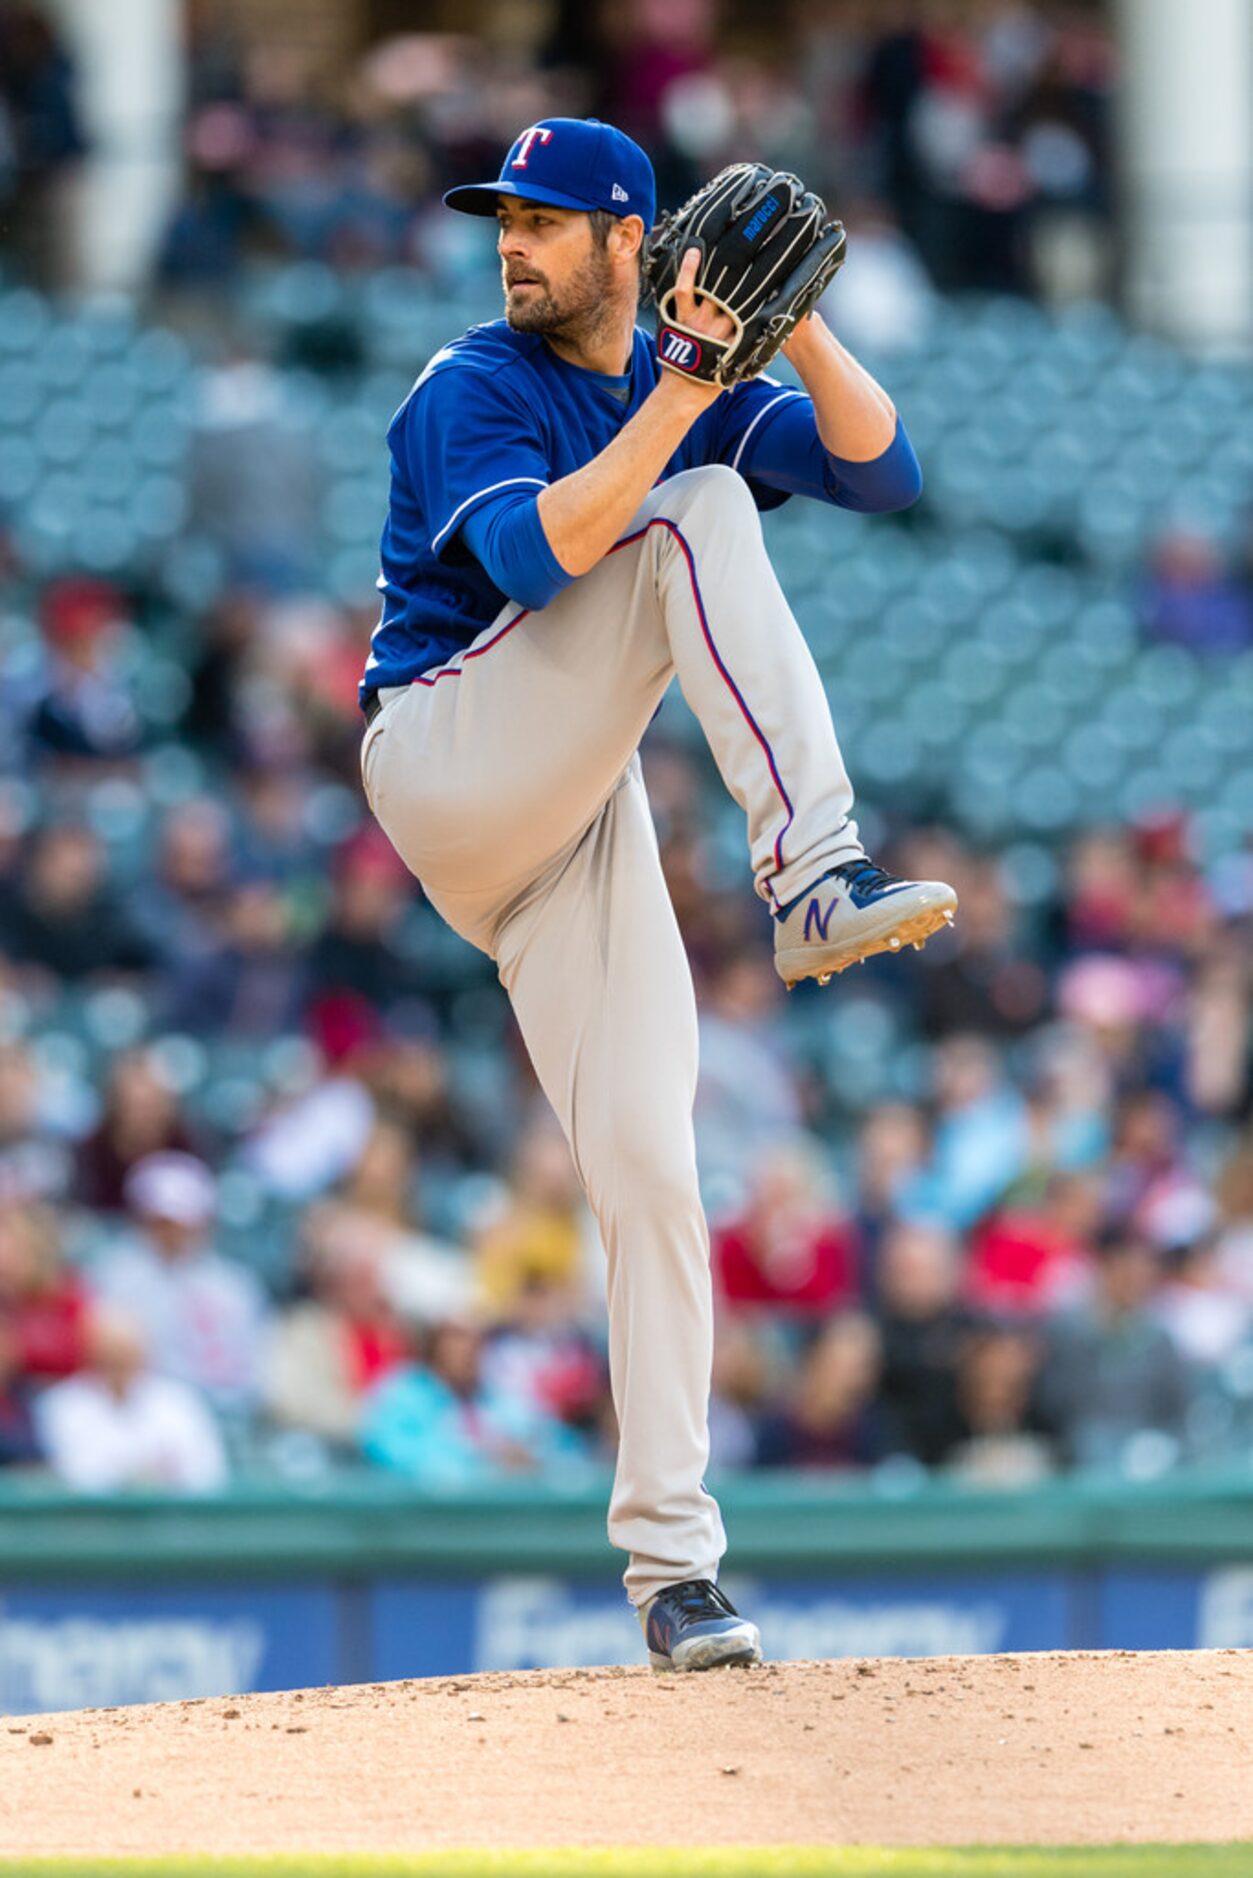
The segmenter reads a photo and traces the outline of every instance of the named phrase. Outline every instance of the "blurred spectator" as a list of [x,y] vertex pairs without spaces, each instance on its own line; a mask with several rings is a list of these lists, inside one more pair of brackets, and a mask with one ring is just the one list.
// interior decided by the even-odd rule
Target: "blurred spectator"
[[144,1332],[146,1344],[162,1373],[194,1387],[221,1413],[239,1415],[252,1408],[259,1392],[261,1348],[268,1308],[258,1280],[249,1269],[219,1254],[210,1237],[216,1210],[215,1182],[207,1166],[188,1154],[169,1152],[149,1155],[135,1165],[125,1183],[124,1196],[135,1227],[131,1236],[105,1253],[91,1273],[92,1288],[100,1299],[132,1317]]
[[211,543],[224,562],[227,581],[278,593],[302,589],[313,584],[312,546],[317,538],[323,490],[317,452],[311,446],[310,417],[294,396],[291,385],[265,361],[251,357],[242,346],[201,376],[190,449],[189,474],[189,532]]
[[1023,1328],[989,1323],[970,1331],[961,1348],[955,1373],[955,1441],[945,1457],[948,1466],[966,1477],[989,1485],[1020,1486],[1045,1474],[1051,1468],[1050,1432],[1035,1402],[1041,1352],[1037,1338]]
[[328,1063],[325,1074],[262,1120],[244,1148],[243,1163],[269,1194],[289,1203],[306,1201],[327,1191],[352,1170],[368,1142],[378,1110],[363,1082],[338,1063]]
[[1253,594],[1237,577],[1217,540],[1195,528],[1177,527],[1158,538],[1141,592],[1140,605],[1146,632],[1153,638],[1178,644],[1194,652],[1211,655],[1232,654],[1253,643]]
[[958,1241],[945,1226],[916,1220],[903,1220],[889,1229],[882,1244],[878,1269],[878,1318],[882,1339],[882,1399],[895,1447],[929,1465],[938,1464],[963,1436],[956,1401],[955,1371],[970,1328],[971,1316],[960,1302],[961,1265]]
[[68,236],[75,219],[72,191],[76,168],[86,148],[75,95],[75,73],[69,53],[46,9],[17,0],[9,0],[0,11],[0,237],[36,283],[48,289],[64,288],[72,281],[74,256]]
[[1059,1317],[1053,1325],[1041,1379],[1041,1406],[1051,1422],[1058,1427],[1066,1459],[1081,1465],[1113,1467],[1135,1466],[1137,1436],[1148,1430],[1162,1438],[1162,1446],[1152,1451],[1158,1465],[1171,1463],[1183,1446],[1192,1393],[1184,1363],[1166,1330],[1155,1319],[1151,1306],[1161,1278],[1157,1256],[1146,1242],[1128,1231],[1110,1230],[1099,1247],[1092,1300]]
[[804,1122],[797,1073],[780,1038],[778,1019],[782,989],[769,954],[753,944],[730,954],[710,973],[700,1011],[700,1064],[695,1111],[697,1150],[703,1192],[712,1222],[739,1212],[749,1203],[745,1175],[763,1153],[797,1140]]
[[99,1212],[117,1213],[125,1209],[124,1186],[131,1169],[147,1155],[164,1151],[190,1152],[194,1144],[182,1118],[178,1098],[157,1054],[145,1048],[120,1053],[111,1063],[104,1086],[102,1112],[94,1130],[79,1144],[76,1189],[82,1204]]
[[402,1027],[399,1011],[394,1018],[395,1027],[377,1036],[360,1068],[379,1104],[406,1127],[420,1154],[424,1194],[433,1176],[446,1182],[483,1161],[485,1152],[482,1117],[472,1111],[454,1085],[449,1050],[424,1026],[416,1030]]
[[1026,1165],[1029,1143],[1026,1108],[1019,1093],[1008,1081],[995,1050],[980,1038],[958,1033],[941,1044],[935,1053],[933,1085],[937,1108],[931,1159],[908,1198],[912,1207],[939,1215],[961,1229],[970,1226],[1009,1186]]
[[[475,1252],[480,1295],[486,1310],[498,1318],[509,1318],[526,1289],[537,1280],[574,1288],[582,1299],[592,1291],[588,1241],[595,1238],[567,1145],[554,1120],[545,1115],[534,1121],[523,1137],[516,1156],[509,1191],[502,1210],[481,1230]],[[603,1269],[598,1275],[600,1290],[604,1286]]]
[[31,1393],[29,1381],[22,1369],[17,1340],[4,1317],[0,1313],[0,1467],[35,1464],[40,1457],[31,1408]]
[[73,1163],[69,1145],[55,1123],[66,1120],[49,1112],[53,1107],[44,1088],[39,1067],[31,1051],[16,1043],[0,1044],[0,1209],[27,1200],[60,1200],[66,1196],[71,1183]]
[[72,1374],[84,1361],[87,1296],[79,1276],[61,1266],[56,1213],[45,1207],[13,1205],[0,1209],[0,1327],[5,1333],[18,1370],[30,1382],[43,1382]]
[[416,884],[377,825],[362,826],[337,852],[332,875],[332,900],[328,918],[309,954],[307,969],[308,996],[322,1001],[349,993],[381,1010],[419,994],[424,982],[416,961],[405,953],[401,929],[416,892]]
[[1175,1189],[1194,1185],[1183,1154],[1182,1116],[1178,1106],[1164,1091],[1150,1088],[1132,1088],[1122,1098],[1116,1108],[1110,1156],[1105,1179],[1105,1204],[1107,1213],[1116,1218],[1140,1217]]
[[1217,1260],[1222,1282],[1239,1298],[1247,1309],[1253,1310],[1253,1135],[1247,1135],[1236,1145],[1219,1171],[1216,1187],[1218,1221],[1216,1230]]
[[757,1459],[757,1425],[771,1398],[770,1362],[759,1323],[751,1318],[723,1316],[716,1324],[709,1418],[711,1467],[720,1470],[750,1467]]
[[109,974],[141,971],[150,963],[149,951],[110,890],[100,842],[86,825],[72,822],[45,827],[31,841],[26,865],[16,887],[0,890],[0,949],[23,968],[23,976],[36,984],[55,980],[84,981]]
[[482,1373],[483,1331],[474,1321],[448,1320],[430,1333],[425,1361],[400,1368],[379,1382],[366,1404],[362,1436],[363,1448],[370,1459],[426,1488],[456,1488],[583,1462],[585,1447],[579,1436],[527,1396],[489,1386]]
[[345,1216],[358,1222],[361,1230],[369,1232],[386,1264],[385,1284],[389,1297],[408,1319],[430,1323],[467,1306],[474,1285],[470,1261],[458,1247],[435,1237],[423,1229],[418,1206],[418,1168],[409,1133],[398,1123],[380,1115],[375,1120],[358,1159],[339,1187]]
[[302,1001],[303,961],[293,926],[292,911],[278,884],[264,876],[236,879],[226,892],[214,941],[200,956],[173,963],[166,973],[164,1019],[171,1028],[196,1034],[208,1033],[252,1039],[269,1038],[292,1031]]
[[80,1373],[50,1387],[37,1401],[34,1412],[40,1447],[53,1471],[68,1486],[87,1493],[107,1493],[128,1487],[163,1492],[211,1492],[226,1484],[227,1466],[221,1438],[205,1403],[188,1384],[148,1368],[144,1335],[126,1315],[106,1309],[95,1312],[88,1325],[88,1366]]
[[28,733],[37,751],[60,757],[113,762],[134,756],[142,742],[142,724],[118,659],[127,609],[123,594],[102,580],[69,574],[50,582],[43,595],[42,620],[47,660],[28,725]]
[[1160,1256],[1162,1281],[1154,1301],[1154,1311],[1183,1358],[1198,1372],[1220,1364],[1240,1348],[1253,1328],[1253,1302],[1225,1266],[1219,1235],[1219,1208],[1213,1197],[1201,1185],[1180,1186],[1143,1211],[1142,1224]]
[[822,316],[854,353],[911,351],[921,346],[940,304],[916,249],[896,224],[887,204],[871,199],[844,201],[837,194],[834,204],[849,231],[850,248],[856,257],[856,266],[840,274],[819,303]]
[[1089,1248],[1100,1220],[1100,1191],[1095,1181],[1082,1175],[1058,1173],[1049,1178],[1037,1203],[1008,1204],[983,1221],[973,1235],[966,1267],[965,1292],[969,1303],[981,1313],[1047,1315],[1071,1301],[1085,1285],[1089,1274]]
[[223,911],[232,879],[229,815],[220,801],[213,797],[198,794],[167,812],[158,834],[153,864],[130,899],[133,917],[153,953],[175,986],[214,954],[218,946]]
[[1244,935],[1234,931],[1216,941],[1209,956],[1203,959],[1191,985],[1188,1004],[1184,1082],[1188,1100],[1199,1113],[1215,1117],[1235,1117],[1253,1107],[1253,963]]
[[1021,1034],[1043,1017],[1049,985],[1044,971],[1030,958],[1021,933],[1017,932],[999,861],[979,860],[965,868],[961,889],[962,921],[926,948],[919,973],[920,1017],[925,1034],[937,1038],[959,1031],[1006,1039]]
[[877,1295],[880,1250],[884,1233],[898,1211],[903,1196],[915,1180],[926,1159],[929,1145],[926,1123],[920,1109],[904,1102],[885,1102],[873,1107],[862,1122],[857,1139],[855,1237],[861,1260],[858,1289],[870,1298]]
[[281,1313],[272,1327],[265,1363],[264,1401],[268,1414],[279,1426],[308,1430],[347,1456],[357,1445],[363,1402],[375,1384],[409,1359],[412,1339],[387,1292],[387,1253],[372,1222],[344,1207],[326,1202],[309,1216],[306,1227],[308,1296]]
[[835,1318],[817,1337],[802,1359],[780,1406],[764,1414],[758,1427],[756,1463],[762,1467],[855,1468],[869,1466],[884,1456],[887,1439],[882,1412],[876,1398],[881,1362],[880,1336],[872,1320],[854,1312]]
[[856,1291],[856,1255],[851,1225],[838,1205],[831,1180],[812,1148],[798,1145],[765,1150],[756,1157],[747,1211],[714,1230],[713,1259],[717,1287],[730,1309],[765,1307],[801,1318],[826,1315],[850,1301]]
[[487,1389],[531,1402],[537,1410],[594,1438],[601,1421],[607,1385],[607,1357],[581,1319],[579,1294],[573,1286],[535,1274],[516,1296],[507,1318],[492,1330],[483,1352],[482,1375]]
[[1065,937],[1074,951],[1116,950],[1128,937],[1138,887],[1136,858],[1129,830],[1104,828],[1080,834],[1067,850],[1064,901]]

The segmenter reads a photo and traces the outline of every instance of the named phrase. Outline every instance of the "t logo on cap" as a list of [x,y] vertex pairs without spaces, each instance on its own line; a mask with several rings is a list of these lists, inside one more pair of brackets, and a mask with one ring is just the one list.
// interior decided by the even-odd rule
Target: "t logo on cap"
[[511,168],[526,168],[531,150],[537,141],[542,145],[547,145],[552,139],[552,130],[545,126],[532,126],[522,133],[518,140],[518,154],[511,163]]

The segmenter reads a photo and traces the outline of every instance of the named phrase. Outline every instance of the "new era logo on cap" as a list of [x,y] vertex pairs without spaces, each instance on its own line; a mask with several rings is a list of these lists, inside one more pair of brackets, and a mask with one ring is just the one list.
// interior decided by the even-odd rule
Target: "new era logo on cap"
[[616,201],[626,202],[630,199],[627,191],[619,184],[615,182],[612,188],[612,199]]

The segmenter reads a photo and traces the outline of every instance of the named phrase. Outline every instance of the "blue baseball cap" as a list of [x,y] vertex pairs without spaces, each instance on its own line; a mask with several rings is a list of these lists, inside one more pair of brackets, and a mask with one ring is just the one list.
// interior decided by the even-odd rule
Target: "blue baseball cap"
[[617,128],[594,119],[552,118],[530,126],[519,135],[505,158],[497,181],[454,188],[442,197],[448,207],[477,216],[495,216],[499,196],[504,195],[581,211],[604,210],[617,217],[640,215],[646,231],[652,227],[656,212],[656,186],[651,162],[642,148]]

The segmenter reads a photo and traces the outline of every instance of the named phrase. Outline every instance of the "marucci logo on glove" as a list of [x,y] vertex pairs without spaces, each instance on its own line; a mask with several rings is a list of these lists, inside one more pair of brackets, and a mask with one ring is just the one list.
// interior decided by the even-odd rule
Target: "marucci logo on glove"
[[689,336],[668,327],[664,327],[659,330],[657,343],[659,355],[664,363],[677,370],[694,373],[699,370],[702,358],[702,349],[697,341]]
[[744,228],[743,237],[745,241],[751,243],[761,234],[778,211],[780,206],[778,198],[771,195]]

